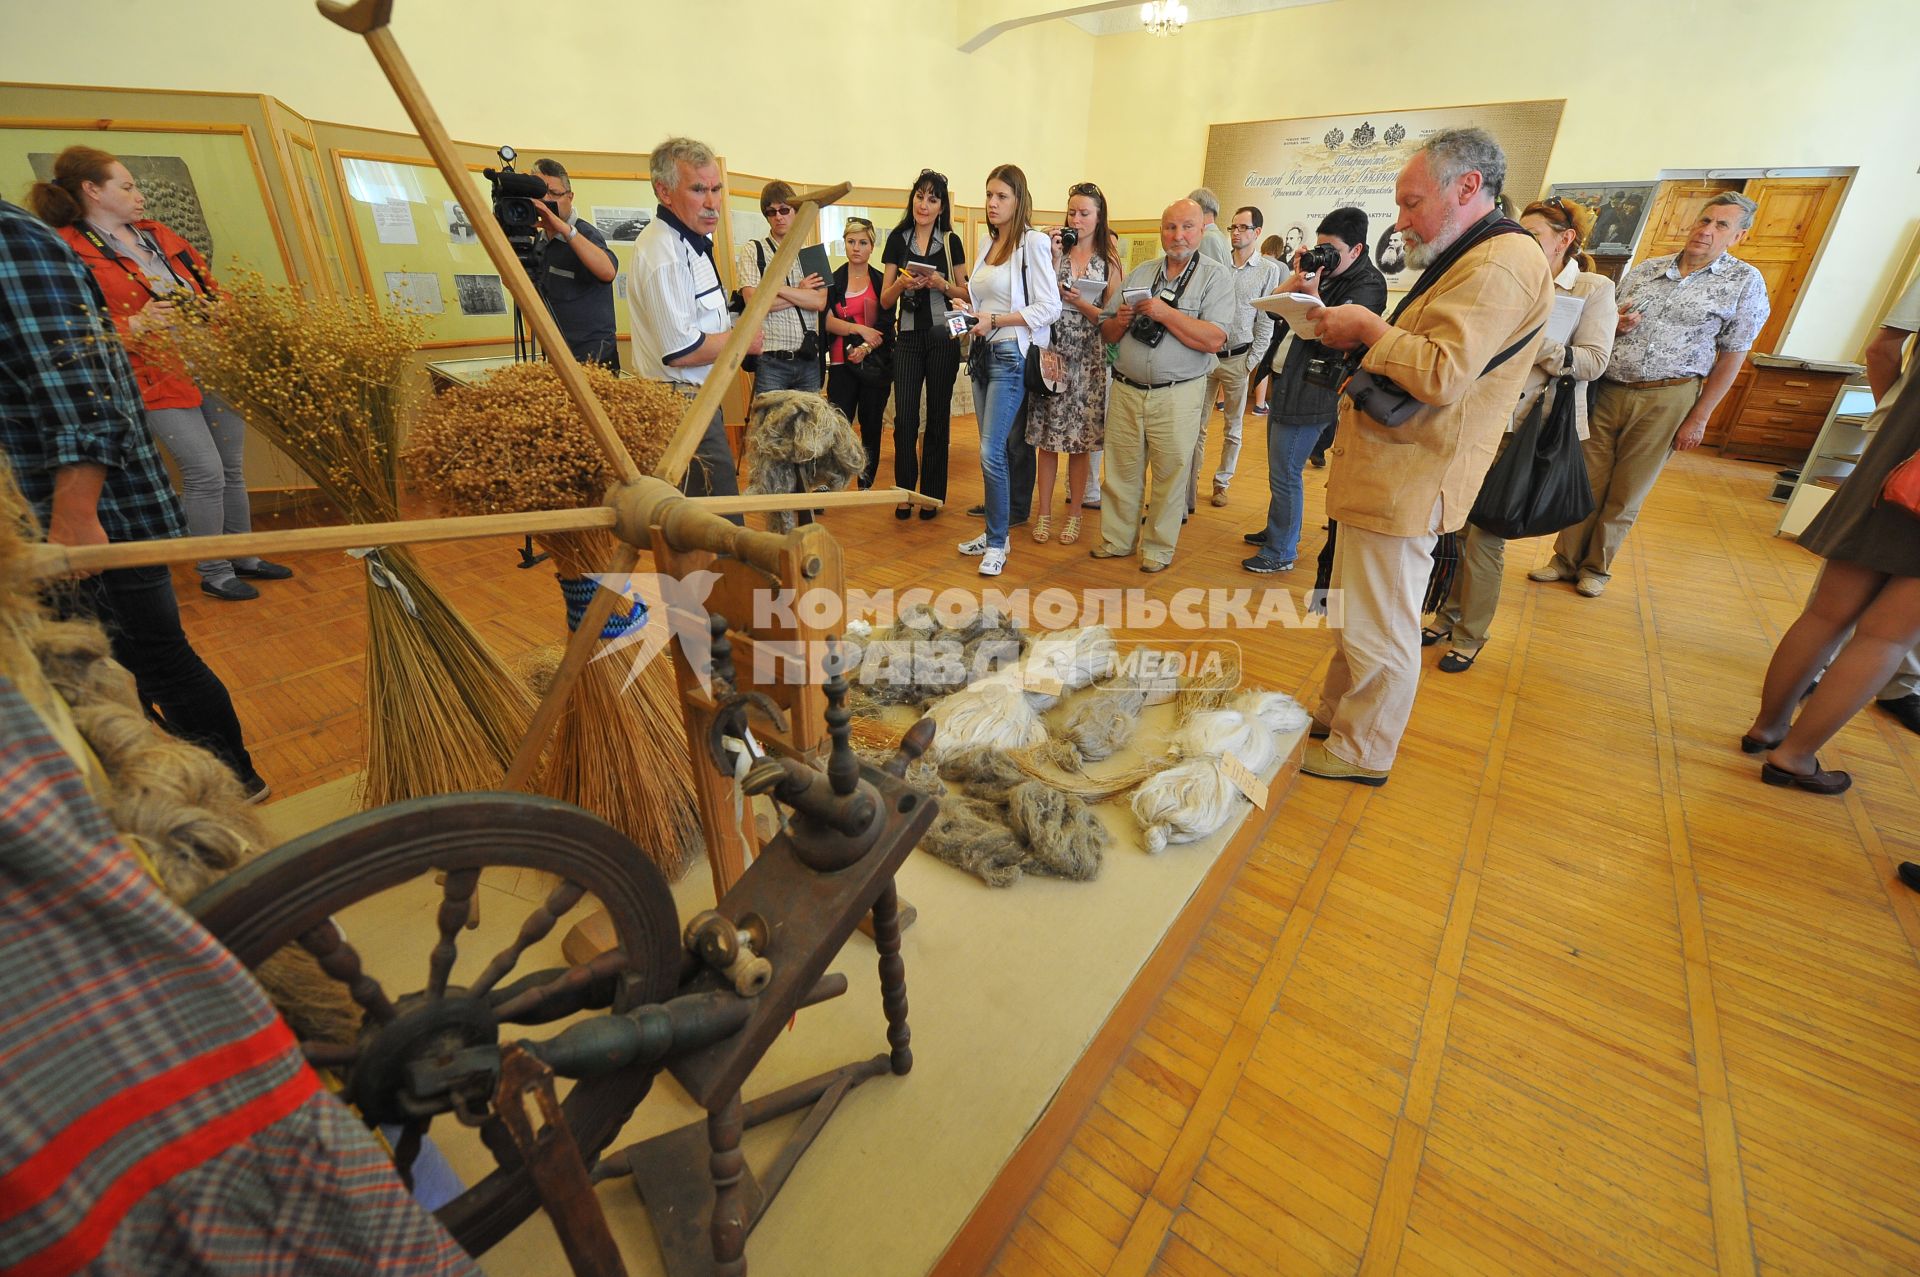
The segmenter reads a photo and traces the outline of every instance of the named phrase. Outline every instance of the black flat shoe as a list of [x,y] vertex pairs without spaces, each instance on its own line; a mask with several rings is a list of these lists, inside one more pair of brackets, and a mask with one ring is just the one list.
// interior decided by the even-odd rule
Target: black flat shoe
[[1421,647],[1429,647],[1451,637],[1451,628],[1423,627],[1421,633]]
[[1264,546],[1266,541],[1266,531],[1264,528],[1259,531],[1244,533],[1242,539],[1247,544],[1257,546]]
[[229,601],[245,601],[257,599],[260,593],[257,589],[233,577],[223,577],[216,580],[202,580],[201,588],[204,593],[216,598]]
[[1764,740],[1750,734],[1743,734],[1740,740],[1740,747],[1743,753],[1751,755],[1766,753],[1779,746],[1783,742],[1784,737],[1771,741]]
[[1760,775],[1764,783],[1778,787],[1790,787],[1821,795],[1837,795],[1847,790],[1851,784],[1851,775],[1844,771],[1829,771],[1821,769],[1816,758],[1814,772],[1806,774],[1793,773],[1768,762],[1763,762]]
[[253,566],[245,566],[237,562],[233,566],[234,573],[237,577],[266,580],[280,580],[291,579],[294,574],[292,568],[262,560],[256,560]]
[[1897,874],[1902,883],[1912,890],[1920,891],[1920,865],[1913,862],[1902,862],[1898,867]]
[[904,504],[896,507],[894,513],[894,517],[899,520],[906,520],[912,517],[914,508],[911,504]]
[[921,507],[918,511],[918,518],[923,521],[935,519],[940,512],[939,507]]
[[1457,673],[1470,669],[1477,659],[1479,653],[1464,654],[1456,650],[1451,650],[1444,654],[1437,664],[1437,668],[1440,672]]

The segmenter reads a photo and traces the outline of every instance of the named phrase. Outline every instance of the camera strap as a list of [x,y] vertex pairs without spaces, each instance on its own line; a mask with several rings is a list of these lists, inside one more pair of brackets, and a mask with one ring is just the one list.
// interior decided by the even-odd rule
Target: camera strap
[[[1481,243],[1504,234],[1528,234],[1518,223],[1504,216],[1497,209],[1490,212],[1463,233],[1436,257],[1386,320],[1393,326],[1412,303],[1443,276],[1466,252]],[[1484,377],[1510,359],[1528,344],[1541,329],[1537,325],[1511,345],[1495,355],[1476,377]]]
[[[92,225],[84,220],[78,223],[82,235],[109,260],[113,261],[146,292],[151,300],[160,301],[164,297],[153,288],[145,272],[128,259],[126,255],[113,245],[109,244]],[[134,232],[160,260],[176,283],[183,289],[192,291],[192,287],[174,268],[173,258],[160,249],[159,244],[134,227]],[[203,295],[211,295],[211,288],[192,262],[191,257],[183,251],[179,256],[180,264],[186,267]]]

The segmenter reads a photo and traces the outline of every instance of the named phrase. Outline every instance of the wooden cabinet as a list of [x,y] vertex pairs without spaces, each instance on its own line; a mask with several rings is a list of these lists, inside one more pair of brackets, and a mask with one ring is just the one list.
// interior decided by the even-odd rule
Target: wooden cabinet
[[1722,455],[1737,459],[1795,464],[1807,457],[1846,381],[1864,371],[1858,365],[1794,359],[1790,357],[1754,355],[1750,362],[1751,375],[1737,391],[1738,397],[1727,409],[1728,428],[1721,446]]

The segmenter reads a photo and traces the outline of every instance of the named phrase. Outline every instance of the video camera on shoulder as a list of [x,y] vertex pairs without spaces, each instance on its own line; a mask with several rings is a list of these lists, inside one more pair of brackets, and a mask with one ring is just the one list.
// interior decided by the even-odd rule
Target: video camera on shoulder
[[557,216],[558,210],[549,195],[544,179],[536,175],[518,173],[512,167],[518,153],[509,145],[502,145],[497,152],[503,163],[502,169],[485,168],[482,172],[491,184],[494,217],[521,263],[531,270],[541,219],[533,205],[544,202]]

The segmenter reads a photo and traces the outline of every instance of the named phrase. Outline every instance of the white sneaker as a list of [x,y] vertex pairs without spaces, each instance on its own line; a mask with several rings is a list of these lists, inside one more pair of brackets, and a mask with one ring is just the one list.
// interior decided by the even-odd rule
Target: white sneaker
[[1008,556],[1007,548],[986,548],[978,571],[981,576],[999,576],[1003,570]]
[[967,556],[978,557],[988,553],[987,534],[982,534],[966,542],[960,543],[957,548],[959,553]]

